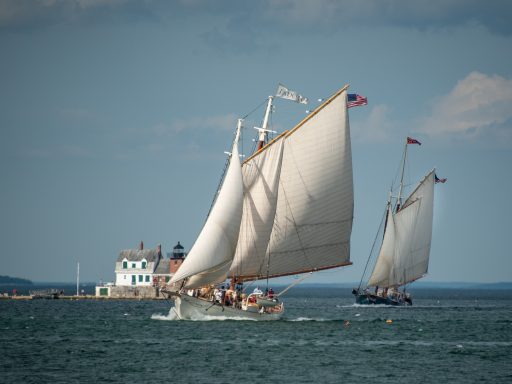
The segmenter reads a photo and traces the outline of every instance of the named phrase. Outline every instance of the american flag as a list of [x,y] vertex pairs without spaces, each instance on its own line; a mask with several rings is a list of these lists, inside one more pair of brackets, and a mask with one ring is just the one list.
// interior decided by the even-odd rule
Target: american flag
[[368,104],[367,99],[366,97],[356,94],[348,94],[347,103],[347,108],[349,108],[357,106],[367,105]]
[[447,178],[438,178],[438,177],[435,173],[435,183],[445,183],[447,180]]
[[409,137],[407,137],[407,144],[416,144],[421,145],[421,143],[417,140],[413,138]]

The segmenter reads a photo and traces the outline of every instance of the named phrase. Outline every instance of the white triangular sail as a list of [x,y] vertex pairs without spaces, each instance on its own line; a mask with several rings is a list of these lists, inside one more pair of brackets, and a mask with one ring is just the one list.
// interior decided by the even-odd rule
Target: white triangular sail
[[259,274],[262,268],[275,217],[284,142],[284,135],[282,135],[269,144],[265,150],[259,152],[245,162],[242,170],[244,182],[244,199],[242,221],[237,249],[229,275],[235,277],[244,274]]
[[398,213],[392,214],[388,211],[388,220],[382,246],[375,267],[367,285],[385,287],[400,286],[418,279],[427,274],[432,234],[433,212],[434,180],[435,170],[431,170],[407,199]]
[[288,275],[330,268],[350,264],[350,239],[353,217],[353,187],[350,133],[347,109],[347,87],[344,87],[322,105],[292,130],[285,135],[275,217],[269,243],[263,262],[241,265],[241,279],[250,279]]
[[202,230],[187,257],[169,283],[179,282],[187,278],[185,288],[195,288],[223,281],[226,277],[234,256],[239,233],[242,214],[243,194],[243,187],[241,166],[238,149],[238,141],[240,132],[241,122],[239,121],[236,138],[234,142],[230,161],[225,178],[214,205]]
[[395,224],[391,206],[389,205],[388,207],[385,230],[380,252],[378,256],[377,261],[372,274],[368,283],[369,286],[385,286],[389,280],[390,272],[393,268],[394,257],[395,253]]

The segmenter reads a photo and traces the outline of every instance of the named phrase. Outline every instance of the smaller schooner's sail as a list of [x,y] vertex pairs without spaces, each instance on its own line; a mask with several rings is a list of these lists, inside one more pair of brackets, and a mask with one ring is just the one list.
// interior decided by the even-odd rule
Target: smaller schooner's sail
[[239,120],[230,160],[226,175],[214,205],[202,230],[186,259],[171,280],[170,284],[187,279],[184,288],[195,288],[224,281],[233,259],[236,248],[242,215],[243,189],[241,166],[238,149],[238,144],[242,120]]

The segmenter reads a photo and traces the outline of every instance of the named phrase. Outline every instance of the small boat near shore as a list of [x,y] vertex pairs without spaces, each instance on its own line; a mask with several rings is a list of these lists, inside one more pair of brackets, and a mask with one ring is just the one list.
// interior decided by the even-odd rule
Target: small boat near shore
[[45,289],[43,290],[39,290],[29,291],[29,292],[31,299],[59,299],[59,298],[63,293],[63,291],[60,291],[56,289]]

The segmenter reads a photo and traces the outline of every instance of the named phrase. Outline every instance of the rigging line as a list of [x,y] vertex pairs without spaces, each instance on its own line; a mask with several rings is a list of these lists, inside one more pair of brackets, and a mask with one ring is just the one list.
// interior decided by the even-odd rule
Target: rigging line
[[388,208],[388,204],[386,204],[386,208],[383,216],[382,216],[378,231],[377,232],[368,258],[358,287],[358,291],[360,290],[362,283],[362,282],[364,278],[370,261],[376,242],[384,221],[384,219],[387,214]]
[[220,178],[217,188],[211,203],[206,219],[207,220],[214,206],[223,183],[230,161],[230,156],[227,156],[223,171]]
[[307,278],[311,276],[313,272],[309,272],[309,273],[303,276],[291,284],[278,294],[277,293],[276,297],[280,297],[281,296],[294,286],[298,284]]
[[262,103],[261,103],[251,111],[244,116],[243,115],[242,119],[246,119],[247,117],[253,113],[263,105],[266,103],[267,103],[268,99],[264,99]]
[[[215,203],[222,185],[228,168],[230,163],[231,157],[231,155],[227,155],[226,161],[215,193],[213,198],[207,215],[205,221],[207,220]],[[234,137],[232,143],[233,145],[236,138],[236,133],[238,129],[234,132]]]

